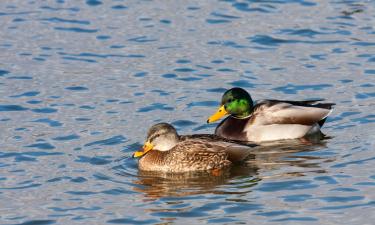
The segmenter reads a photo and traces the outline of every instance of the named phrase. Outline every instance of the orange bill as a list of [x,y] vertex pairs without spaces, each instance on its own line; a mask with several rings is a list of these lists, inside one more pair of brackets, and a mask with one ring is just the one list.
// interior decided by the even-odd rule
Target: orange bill
[[224,116],[229,114],[228,113],[225,109],[224,105],[222,105],[213,115],[208,118],[207,123],[211,123],[218,120]]
[[143,145],[142,150],[143,151],[136,151],[133,155],[134,158],[143,156],[145,154],[149,151],[153,149],[154,146],[148,141]]

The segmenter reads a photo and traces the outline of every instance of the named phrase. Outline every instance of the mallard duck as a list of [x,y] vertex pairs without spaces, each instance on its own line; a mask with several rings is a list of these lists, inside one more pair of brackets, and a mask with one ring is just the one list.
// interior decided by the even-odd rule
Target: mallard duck
[[140,157],[138,165],[139,169],[145,171],[176,172],[202,171],[207,170],[221,169],[230,165],[234,162],[240,161],[244,159],[250,154],[251,150],[255,145],[240,145],[233,142],[226,142],[225,139],[212,135],[201,135],[179,136],[175,128],[171,125],[167,123],[159,123],[152,126],[148,132],[146,141],[141,151],[136,151],[133,155],[133,157]]
[[310,136],[318,133],[321,134],[320,129],[323,125],[328,115],[331,113],[334,103],[318,103],[323,100],[297,101],[269,100],[263,100],[254,105],[250,94],[242,88],[235,87],[226,91],[222,97],[221,104],[217,112],[207,119],[207,123],[211,123],[221,118],[226,115],[230,115],[217,126],[215,130],[215,134],[222,137],[233,140],[259,142],[301,138],[306,136]]

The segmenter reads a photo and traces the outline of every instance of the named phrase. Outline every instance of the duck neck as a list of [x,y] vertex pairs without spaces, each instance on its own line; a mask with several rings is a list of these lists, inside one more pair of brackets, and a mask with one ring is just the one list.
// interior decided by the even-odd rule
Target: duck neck
[[249,118],[252,114],[252,111],[251,110],[248,110],[244,111],[244,112],[240,114],[233,115],[231,116],[237,119],[245,119]]

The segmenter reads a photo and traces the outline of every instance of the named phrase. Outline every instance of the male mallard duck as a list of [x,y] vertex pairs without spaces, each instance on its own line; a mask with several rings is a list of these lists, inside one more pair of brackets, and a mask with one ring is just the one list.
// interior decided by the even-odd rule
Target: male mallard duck
[[207,124],[213,122],[228,114],[230,115],[216,127],[215,134],[222,137],[233,140],[258,142],[300,138],[308,135],[312,135],[316,133],[320,133],[320,127],[322,127],[328,115],[331,113],[334,103],[317,103],[322,100],[300,101],[263,100],[254,105],[251,97],[249,93],[243,89],[237,87],[226,91],[222,97],[221,105],[215,114],[214,114],[207,120]]
[[133,157],[141,157],[138,165],[140,170],[149,171],[172,172],[183,172],[219,169],[229,166],[233,162],[240,161],[244,159],[250,154],[251,146],[240,145],[232,142],[227,142],[222,138],[212,135],[201,135],[179,136],[173,126],[167,123],[158,123],[150,128],[147,135],[147,139],[143,147],[143,151],[138,151],[134,153]]

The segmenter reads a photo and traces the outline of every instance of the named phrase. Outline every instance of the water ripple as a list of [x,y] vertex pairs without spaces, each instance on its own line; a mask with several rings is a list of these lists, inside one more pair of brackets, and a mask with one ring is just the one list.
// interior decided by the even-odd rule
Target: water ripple
[[265,192],[271,192],[285,190],[291,190],[306,189],[310,189],[318,187],[318,185],[314,184],[310,181],[306,180],[289,180],[291,181],[273,182],[268,182],[263,184],[258,188],[256,188],[260,191]]
[[17,225],[48,225],[53,224],[57,222],[56,220],[31,220],[24,222]]
[[156,39],[149,38],[146,36],[139,36],[141,37],[137,37],[128,39],[128,41],[133,42],[143,43],[150,42],[154,42],[158,40]]
[[75,134],[71,134],[71,135],[64,136],[60,136],[53,138],[52,139],[52,140],[61,141],[68,141],[78,139],[80,138],[80,136]]
[[325,84],[307,85],[300,85],[288,84],[285,86],[277,87],[272,89],[272,90],[285,93],[286,94],[297,94],[299,91],[309,89],[318,91],[327,88],[333,87],[333,85],[329,84]]
[[87,5],[92,6],[97,6],[103,4],[101,1],[97,0],[87,0],[86,3]]
[[3,76],[10,73],[9,71],[5,70],[0,70],[0,76]]
[[261,45],[276,47],[280,46],[282,44],[334,44],[343,43],[347,41],[335,40],[329,40],[313,41],[301,40],[285,39],[279,38],[275,38],[271,36],[265,35],[257,35],[247,38],[248,39],[253,43],[255,43]]
[[129,8],[123,5],[119,4],[120,5],[115,5],[111,7],[112,9],[119,10],[123,10]]
[[49,107],[45,107],[43,108],[37,108],[31,109],[32,112],[45,114],[54,113],[58,111],[57,109]]
[[9,96],[12,98],[28,97],[33,97],[38,95],[41,93],[38,91],[28,91],[30,92],[25,92],[21,94]]
[[152,103],[154,104],[150,104],[152,105],[150,106],[143,107],[137,110],[137,112],[148,112],[156,110],[168,111],[172,111],[173,109],[173,107],[170,107],[165,104],[161,103]]
[[40,118],[42,119],[38,119],[31,122],[41,123],[45,123],[52,127],[59,127],[63,125],[61,122],[54,120],[52,120],[48,118]]
[[117,135],[107,139],[91,142],[84,145],[84,146],[88,147],[96,145],[103,146],[113,145],[117,145],[125,142],[126,138],[125,137],[121,135]]
[[19,105],[0,105],[0,112],[15,111],[24,111],[29,109]]
[[84,20],[79,20],[65,19],[57,17],[53,17],[49,18],[43,18],[39,20],[45,21],[59,23],[69,23],[74,24],[89,25],[90,23],[90,21]]
[[55,146],[54,146],[49,143],[37,143],[33,144],[25,146],[25,147],[34,148],[40,149],[43,150],[50,150],[55,148]]
[[125,217],[127,218],[122,218],[114,219],[106,221],[107,223],[120,224],[154,224],[160,222],[159,220],[153,219],[146,219],[144,220],[140,219],[136,219],[135,217]]
[[90,29],[75,27],[54,27],[54,29],[60,31],[64,31],[80,33],[95,33],[99,31],[99,29]]

